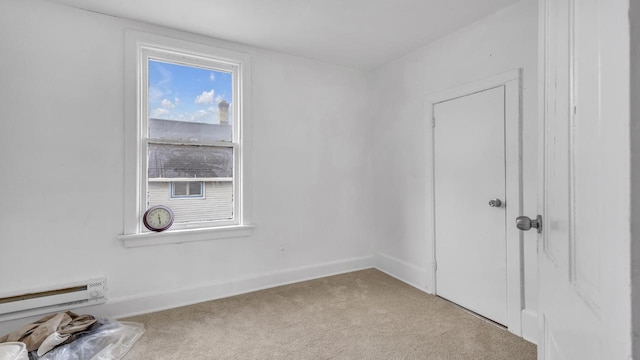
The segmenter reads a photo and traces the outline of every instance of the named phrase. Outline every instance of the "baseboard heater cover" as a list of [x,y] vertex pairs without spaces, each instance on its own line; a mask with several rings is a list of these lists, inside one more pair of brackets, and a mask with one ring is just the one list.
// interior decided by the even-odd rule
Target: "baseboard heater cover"
[[100,304],[105,302],[106,286],[106,278],[100,278],[58,287],[9,295],[0,295],[0,322],[49,313],[57,312],[85,306]]

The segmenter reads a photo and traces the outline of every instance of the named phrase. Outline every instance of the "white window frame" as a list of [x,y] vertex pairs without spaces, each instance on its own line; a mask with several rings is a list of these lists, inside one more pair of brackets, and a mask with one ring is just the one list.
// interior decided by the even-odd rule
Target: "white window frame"
[[[222,148],[231,148],[233,153],[233,200],[233,215],[232,219],[207,222],[195,222],[183,224],[174,223],[172,229],[187,229],[206,228],[239,225],[240,202],[235,200],[241,198],[237,184],[241,179],[241,172],[238,168],[240,164],[241,150],[240,125],[242,121],[241,107],[243,102],[240,87],[242,71],[240,62],[217,57],[216,53],[204,54],[194,52],[190,49],[185,50],[147,44],[139,44],[137,49],[138,59],[137,88],[139,93],[138,118],[141,128],[139,141],[141,145],[138,149],[140,172],[140,186],[145,188],[149,180],[148,175],[148,148],[149,144],[186,145],[203,145]],[[198,67],[215,71],[232,73],[232,108],[233,119],[231,119],[233,129],[231,142],[225,141],[192,141],[188,140],[151,138],[148,134],[149,124],[148,107],[148,65],[151,60],[171,63],[191,67]],[[140,217],[144,213],[147,196],[147,192],[140,189]],[[141,231],[147,231],[143,227]]]
[[[245,186],[244,167],[246,163],[246,151],[243,128],[248,114],[250,71],[250,56],[244,53],[168,37],[131,30],[125,30],[125,144],[124,225],[123,234],[119,236],[125,247],[132,247],[190,242],[251,235],[253,226],[247,223],[248,203],[245,198]],[[148,84],[148,62],[149,58],[192,66],[200,62],[203,67],[233,72],[233,139],[232,143],[219,142],[221,146],[234,147],[234,216],[233,220],[195,224],[195,228],[172,228],[161,233],[147,232],[142,224],[142,216],[146,208],[146,186],[148,179],[146,158],[148,142]],[[189,141],[180,142],[187,145]],[[151,141],[157,143],[157,138]],[[175,143],[175,139],[168,142]]]

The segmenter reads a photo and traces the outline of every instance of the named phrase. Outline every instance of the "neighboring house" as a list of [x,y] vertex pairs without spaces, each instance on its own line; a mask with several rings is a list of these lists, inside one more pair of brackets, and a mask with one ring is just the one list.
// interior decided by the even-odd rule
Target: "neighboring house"
[[[149,178],[147,206],[164,205],[172,209],[175,216],[175,223],[186,223],[194,221],[208,221],[229,219],[233,217],[233,154],[231,148],[219,147],[162,144],[149,144]],[[149,119],[150,137],[158,139],[168,138],[174,139],[210,141],[231,141],[233,127],[229,124],[212,124],[156,119]],[[202,213],[210,214],[210,218],[203,218]]]

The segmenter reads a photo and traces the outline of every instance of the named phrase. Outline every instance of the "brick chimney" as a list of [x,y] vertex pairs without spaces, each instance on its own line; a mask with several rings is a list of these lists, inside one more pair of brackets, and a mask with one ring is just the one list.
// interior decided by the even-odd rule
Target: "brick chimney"
[[229,125],[229,103],[228,103],[224,100],[223,100],[218,103],[219,109],[219,123],[222,125]]

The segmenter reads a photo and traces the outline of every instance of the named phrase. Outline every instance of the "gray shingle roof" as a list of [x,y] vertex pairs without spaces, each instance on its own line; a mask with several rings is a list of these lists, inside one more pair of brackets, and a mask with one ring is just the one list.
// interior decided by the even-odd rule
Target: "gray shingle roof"
[[[232,177],[233,171],[233,149],[225,147],[158,144],[149,144],[148,174],[149,178],[219,178]],[[164,138],[217,141],[231,141],[231,125],[206,124],[154,119],[150,119],[150,138]]]
[[149,118],[149,138],[167,138],[191,140],[225,141],[232,142],[232,126],[229,124],[212,124],[192,122],[157,119]]

